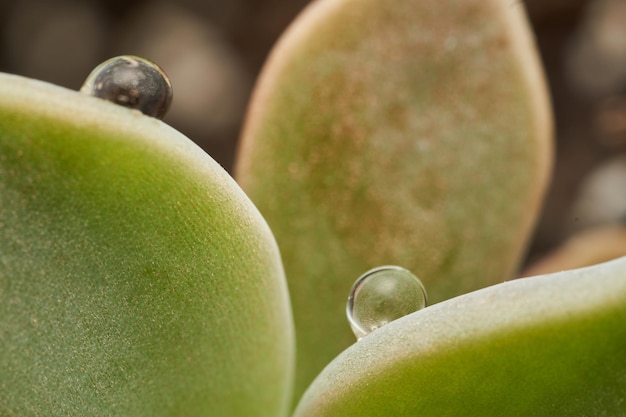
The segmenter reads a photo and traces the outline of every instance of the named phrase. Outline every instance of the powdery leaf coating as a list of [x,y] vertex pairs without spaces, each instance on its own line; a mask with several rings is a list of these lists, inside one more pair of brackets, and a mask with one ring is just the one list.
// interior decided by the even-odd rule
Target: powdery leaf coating
[[581,269],[511,281],[461,296],[424,309],[391,323],[371,334],[349,348],[327,366],[303,396],[293,417],[389,417],[445,416],[450,417],[528,417],[626,416],[626,286],[626,257],[607,263]]

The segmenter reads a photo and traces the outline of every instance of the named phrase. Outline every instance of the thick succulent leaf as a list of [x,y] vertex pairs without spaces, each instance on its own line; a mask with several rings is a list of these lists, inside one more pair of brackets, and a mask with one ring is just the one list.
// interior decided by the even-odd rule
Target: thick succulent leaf
[[160,121],[95,98],[33,80],[2,74],[0,78],[0,415],[8,417],[47,416],[260,416],[277,417],[287,412],[292,381],[293,333],[284,273],[275,241],[261,215],[225,171],[189,140]]
[[626,416],[626,277],[626,257],[597,266],[512,281],[458,297],[406,316],[375,331],[345,351],[322,372],[305,394],[295,413],[295,417],[369,417],[480,416],[535,417]]
[[294,307],[298,349],[297,390],[303,390],[327,363],[349,344],[352,336],[342,322],[345,301],[352,282],[368,268],[395,263],[413,271],[425,282],[432,303],[495,283],[513,274],[534,222],[547,181],[551,155],[551,127],[549,107],[542,76],[521,3],[504,0],[439,1],[322,0],[314,3],[294,24],[274,50],[257,87],[244,131],[235,177],[267,219],[281,248]]

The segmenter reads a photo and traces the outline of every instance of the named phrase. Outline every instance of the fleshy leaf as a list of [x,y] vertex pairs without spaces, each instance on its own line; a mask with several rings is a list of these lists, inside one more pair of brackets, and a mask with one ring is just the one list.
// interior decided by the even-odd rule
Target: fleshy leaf
[[303,390],[325,365],[350,343],[353,336],[342,320],[346,297],[354,279],[371,268],[392,263],[409,269],[423,281],[433,303],[495,283],[514,274],[536,218],[549,175],[551,156],[551,117],[542,75],[521,3],[502,0],[437,1],[323,0],[313,3],[283,37],[272,54],[260,80],[249,110],[235,176],[270,224],[283,255],[296,321],[298,362],[296,391]]
[[414,313],[380,328],[346,350],[326,368],[306,392],[295,413],[295,417],[342,417],[349,416],[372,417],[474,416],[541,417],[626,416],[626,261],[626,257],[596,266],[508,282],[458,297]]
[[293,339],[291,316],[282,266],[274,238],[257,210],[223,169],[191,141],[158,120],[96,98],[37,81],[0,74],[0,415],[8,417],[49,416],[259,416],[276,417],[287,413],[292,380]]

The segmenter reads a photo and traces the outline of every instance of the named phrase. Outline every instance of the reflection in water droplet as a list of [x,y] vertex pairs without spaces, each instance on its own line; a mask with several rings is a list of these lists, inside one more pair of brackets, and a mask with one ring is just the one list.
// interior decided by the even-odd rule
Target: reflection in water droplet
[[134,56],[119,56],[108,60],[97,66],[86,79],[80,91],[83,93],[102,98],[123,106],[138,110],[147,115],[157,118],[162,119],[168,109],[172,99],[172,89],[169,79],[162,69],[147,59]]
[[383,266],[370,270],[357,279],[352,288],[349,295],[346,310],[349,323],[355,335],[359,340],[373,331],[392,321],[425,307],[427,303],[426,292],[420,280],[408,270],[397,266]]

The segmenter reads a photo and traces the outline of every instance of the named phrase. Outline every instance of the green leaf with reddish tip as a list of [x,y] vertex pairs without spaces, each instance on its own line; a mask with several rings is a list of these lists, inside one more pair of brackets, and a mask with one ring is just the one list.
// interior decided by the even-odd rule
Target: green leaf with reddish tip
[[0,74],[0,415],[8,417],[47,416],[256,416],[275,417],[287,414],[292,381],[293,338],[290,308],[279,254],[272,234],[255,207],[221,167],[184,136],[159,121],[105,101],[37,81]]
[[273,52],[259,82],[249,111],[235,176],[268,221],[281,248],[294,307],[298,348],[297,391],[305,388],[324,365],[351,343],[352,336],[343,319],[346,297],[353,281],[366,270],[379,265],[397,264],[411,270],[423,280],[433,303],[494,283],[513,274],[525,248],[547,185],[551,160],[551,117],[542,75],[521,3],[502,0],[437,1],[321,0],[310,6],[288,31]]
[[293,417],[342,417],[349,416],[372,417],[420,417],[424,416],[451,417],[528,417],[626,416],[626,262],[625,258],[583,269],[511,281],[455,298],[406,316],[375,331],[342,353],[317,378],[302,399]]

